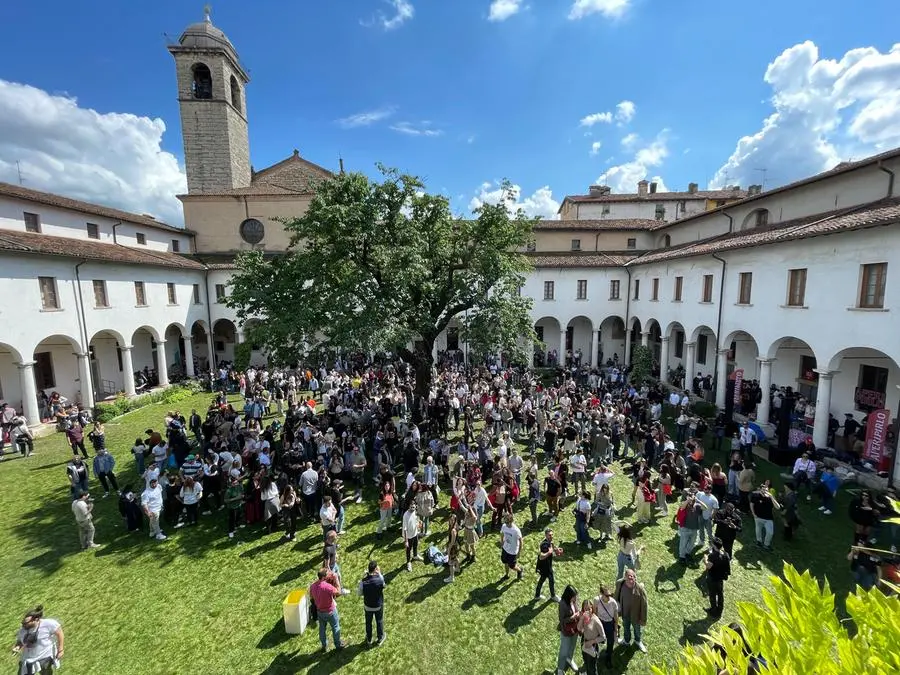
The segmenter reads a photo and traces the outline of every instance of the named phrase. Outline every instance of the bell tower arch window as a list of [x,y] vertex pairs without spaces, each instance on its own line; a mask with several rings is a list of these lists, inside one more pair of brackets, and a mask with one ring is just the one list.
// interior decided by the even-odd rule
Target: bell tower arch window
[[195,99],[212,99],[212,79],[209,67],[202,63],[197,63],[192,68],[193,79],[191,85],[192,94]]
[[233,106],[238,112],[242,112],[241,92],[240,85],[237,79],[234,75],[231,75],[230,80],[230,84],[231,102]]

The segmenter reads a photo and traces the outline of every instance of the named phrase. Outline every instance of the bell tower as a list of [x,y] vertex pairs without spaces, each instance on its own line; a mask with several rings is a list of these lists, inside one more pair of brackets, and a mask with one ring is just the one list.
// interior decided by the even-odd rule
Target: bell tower
[[207,4],[204,21],[188,25],[177,43],[167,47],[175,60],[185,161],[189,194],[220,192],[250,185],[251,173],[245,91],[249,78],[239,61],[236,50],[223,32],[212,24]]

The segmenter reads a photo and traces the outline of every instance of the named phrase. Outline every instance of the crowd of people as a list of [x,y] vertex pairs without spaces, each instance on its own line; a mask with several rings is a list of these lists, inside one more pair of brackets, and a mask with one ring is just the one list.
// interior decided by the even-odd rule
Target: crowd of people
[[[720,417],[712,424],[719,445],[731,438],[728,464],[706,462],[707,422],[693,411],[690,392],[665,392],[661,387],[629,382],[627,369],[614,366],[592,371],[574,364],[546,386],[527,371],[499,367],[466,368],[453,362],[437,371],[428,396],[416,398],[412,370],[402,362],[377,366],[233,371],[223,367],[209,376],[218,390],[207,411],[169,412],[160,431],[149,429],[131,447],[139,482],[120,489],[102,423],[76,423],[65,432],[74,456],[66,469],[82,548],[95,548],[88,461],[106,496],[118,494],[120,512],[129,531],[142,531],[160,542],[168,537],[163,531],[195,526],[200,518],[224,510],[223,535],[233,539],[240,528],[258,527],[292,541],[300,527],[322,527],[321,567],[309,591],[322,649],[328,651],[327,628],[337,649],[343,648],[337,599],[355,590],[363,598],[367,645],[384,643],[384,577],[376,560],[370,560],[360,583],[352,584],[340,564],[340,544],[347,527],[346,510],[368,498],[378,510],[378,537],[399,525],[408,571],[418,562],[443,566],[448,585],[465,576],[465,566],[475,564],[485,530],[498,532],[502,579],[522,580],[530,561],[522,560],[523,526],[544,535],[532,567],[537,575],[534,602],[550,599],[559,605],[557,671],[578,670],[575,651],[579,644],[584,671],[595,673],[601,661],[610,667],[616,645],[646,650],[643,631],[650,609],[643,583],[638,578],[643,548],[637,544],[637,530],[670,520],[677,529],[676,563],[700,562],[714,620],[722,615],[735,539],[750,517],[757,546],[772,550],[776,515],[784,522],[784,539],[789,542],[799,526],[797,495],[821,498],[823,515],[831,513],[840,481],[814,457],[803,456],[779,493],[755,475],[752,433]],[[575,521],[575,545],[589,549],[607,541],[616,554],[617,577],[584,597],[569,583],[557,597],[554,561],[564,554],[553,526],[563,508],[571,508]],[[848,556],[857,583],[870,588],[879,583],[882,562],[870,547],[872,534],[891,507],[882,497],[861,493],[850,508],[857,536]],[[628,479],[632,504],[616,504],[609,484]],[[446,534],[427,547],[424,539],[437,530],[436,515],[446,524]],[[888,546],[896,546],[898,528],[884,524]],[[634,504],[635,522],[624,522],[617,513]],[[663,416],[674,419],[675,438],[669,436]]]

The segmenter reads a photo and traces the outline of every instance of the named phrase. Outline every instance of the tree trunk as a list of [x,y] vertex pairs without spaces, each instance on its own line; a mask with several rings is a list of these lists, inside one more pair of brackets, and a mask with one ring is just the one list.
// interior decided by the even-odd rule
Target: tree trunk
[[423,401],[427,401],[430,392],[432,381],[432,374],[433,362],[432,353],[429,345],[425,345],[426,352],[423,353],[417,350],[413,354],[413,359],[412,363],[414,371],[415,381],[414,392],[415,402],[414,413],[417,418],[416,423],[421,422],[427,415],[427,409],[423,409]]

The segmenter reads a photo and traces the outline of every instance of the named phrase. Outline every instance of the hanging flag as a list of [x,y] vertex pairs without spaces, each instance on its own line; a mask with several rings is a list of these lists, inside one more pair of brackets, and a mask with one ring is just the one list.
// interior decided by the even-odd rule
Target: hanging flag
[[886,409],[878,409],[869,413],[866,424],[866,437],[863,457],[870,462],[880,471],[886,470],[888,462],[886,449],[887,435],[890,424],[890,411]]
[[734,376],[734,387],[733,400],[735,404],[740,404],[741,400],[741,393],[744,370],[742,369],[736,369],[733,374]]

